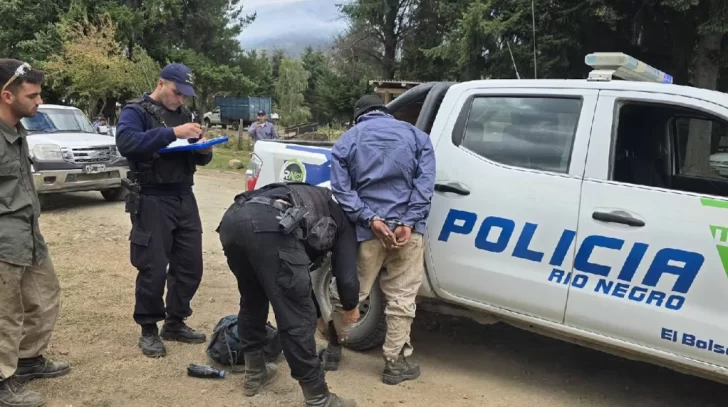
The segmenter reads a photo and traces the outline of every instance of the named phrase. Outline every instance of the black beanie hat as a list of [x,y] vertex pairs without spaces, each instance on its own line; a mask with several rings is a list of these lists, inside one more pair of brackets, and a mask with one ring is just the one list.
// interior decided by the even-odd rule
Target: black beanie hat
[[387,110],[382,100],[378,95],[374,94],[362,96],[356,103],[354,109],[354,119],[355,121],[362,115],[372,110],[377,109]]

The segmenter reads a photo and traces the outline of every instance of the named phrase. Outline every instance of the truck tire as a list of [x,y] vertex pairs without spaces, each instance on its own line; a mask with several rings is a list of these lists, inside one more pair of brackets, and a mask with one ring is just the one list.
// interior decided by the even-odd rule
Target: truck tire
[[[355,351],[366,351],[380,346],[384,343],[387,327],[384,311],[386,302],[379,286],[379,279],[378,277],[373,286],[369,297],[360,304],[360,320],[352,326],[348,339],[344,346]],[[328,321],[332,312],[332,307],[330,297],[332,290],[336,290],[335,280],[332,276],[329,256],[320,267],[311,273],[313,290],[319,303],[323,319]]]
[[124,201],[128,194],[128,190],[123,187],[118,187],[118,188],[102,190],[100,191],[105,200],[110,201]]
[[206,119],[205,117],[204,122],[205,129],[209,129],[211,126],[210,121],[207,117]]

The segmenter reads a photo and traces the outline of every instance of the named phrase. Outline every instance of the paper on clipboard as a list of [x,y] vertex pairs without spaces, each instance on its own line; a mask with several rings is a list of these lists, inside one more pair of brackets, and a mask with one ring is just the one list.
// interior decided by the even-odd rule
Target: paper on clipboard
[[182,139],[176,140],[168,145],[168,146],[159,150],[160,153],[174,152],[189,151],[198,150],[207,148],[217,144],[223,143],[228,141],[228,137],[221,137],[209,140],[203,142],[198,142],[190,144],[187,139]]

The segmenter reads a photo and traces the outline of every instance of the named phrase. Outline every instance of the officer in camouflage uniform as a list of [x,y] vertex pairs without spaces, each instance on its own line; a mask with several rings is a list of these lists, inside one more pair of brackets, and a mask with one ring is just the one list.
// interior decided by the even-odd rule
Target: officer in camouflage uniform
[[[158,151],[178,139],[187,139],[191,142],[204,141],[201,125],[192,122],[191,112],[183,104],[187,97],[194,97],[192,72],[183,64],[169,64],[161,72],[157,86],[153,93],[128,102],[121,112],[117,127],[116,142],[120,153],[128,159],[130,171],[127,182],[130,192],[127,198],[126,211],[130,213],[132,220],[130,257],[132,265],[138,269],[136,285],[136,302],[133,317],[142,330],[139,346],[145,356],[162,357],[167,354],[162,339],[191,343],[205,343],[206,336],[193,330],[183,321],[192,314],[190,303],[199,286],[203,274],[202,251],[202,230],[198,207],[192,189],[196,165],[207,165],[212,159],[211,149],[159,154]],[[157,323],[164,320],[160,338]],[[166,307],[162,296],[167,283]]]

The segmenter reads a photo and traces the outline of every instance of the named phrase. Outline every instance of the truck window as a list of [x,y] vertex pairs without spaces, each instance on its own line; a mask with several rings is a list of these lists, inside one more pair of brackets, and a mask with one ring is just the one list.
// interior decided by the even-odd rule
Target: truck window
[[504,164],[519,167],[561,173],[568,172],[573,143],[583,101],[579,98],[552,97],[496,96],[494,97],[475,97],[472,102],[466,123],[461,146],[487,159]]
[[728,196],[728,121],[701,111],[667,104],[651,103],[622,102],[619,108],[612,158],[612,179],[620,182],[711,195]]

